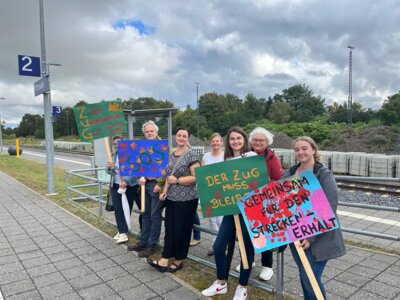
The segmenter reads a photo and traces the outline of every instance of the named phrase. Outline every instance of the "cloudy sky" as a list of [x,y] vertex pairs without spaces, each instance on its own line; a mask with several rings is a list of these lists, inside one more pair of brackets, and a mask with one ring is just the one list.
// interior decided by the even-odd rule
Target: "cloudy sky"
[[[47,61],[63,65],[51,67],[52,104],[71,107],[79,101],[96,102],[102,99],[149,97],[172,101],[180,108],[196,105],[196,82],[200,83],[199,94],[212,91],[224,94],[230,92],[242,98],[251,91],[257,98],[272,96],[295,84],[306,84],[329,104],[334,101],[342,103],[348,99],[348,85],[349,45],[353,46],[353,99],[366,107],[379,108],[383,100],[400,91],[400,4],[398,0],[379,1],[373,0],[295,0],[291,1],[279,0],[176,0],[172,1],[130,0],[44,0],[45,29]],[[33,83],[40,78],[18,75],[17,55],[40,56],[39,0],[0,0],[0,96],[7,99],[0,102],[0,113],[7,122],[19,122],[24,113],[43,114],[43,96],[34,97]]]

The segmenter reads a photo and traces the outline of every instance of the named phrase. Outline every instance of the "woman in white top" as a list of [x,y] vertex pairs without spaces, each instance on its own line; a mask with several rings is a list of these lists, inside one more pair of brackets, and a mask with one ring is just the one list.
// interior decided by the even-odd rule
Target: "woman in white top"
[[[212,151],[205,153],[202,160],[202,165],[207,165],[224,161],[224,153],[221,148],[223,144],[223,140],[220,134],[218,133],[213,133],[210,138],[209,140]],[[216,217],[210,217],[209,219],[210,225],[210,229],[214,230],[218,232],[223,218],[223,216],[218,216]],[[214,255],[214,253],[213,249],[212,249],[208,251],[207,255],[210,256]],[[217,237],[214,237],[213,242],[214,243],[216,238]]]

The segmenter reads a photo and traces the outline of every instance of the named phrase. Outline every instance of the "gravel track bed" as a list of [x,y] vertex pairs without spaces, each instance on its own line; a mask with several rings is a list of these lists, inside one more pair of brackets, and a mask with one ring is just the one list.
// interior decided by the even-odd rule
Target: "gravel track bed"
[[400,208],[400,197],[392,195],[388,195],[377,193],[368,193],[360,191],[352,191],[339,189],[339,201],[347,202],[352,203],[359,203],[363,204],[376,205]]

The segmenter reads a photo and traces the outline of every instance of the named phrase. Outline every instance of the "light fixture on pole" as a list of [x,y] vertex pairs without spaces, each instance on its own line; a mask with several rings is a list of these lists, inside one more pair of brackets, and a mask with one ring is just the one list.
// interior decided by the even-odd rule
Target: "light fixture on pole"
[[198,91],[198,87],[200,83],[196,82],[195,83],[196,87],[196,91],[197,103],[196,101],[197,107],[197,119],[196,117],[197,121],[197,138],[199,138],[200,140],[199,129],[199,119],[200,115],[199,108],[199,102]]
[[[0,115],[0,153],[4,152],[3,151],[3,141],[2,134],[3,136],[2,130],[2,126],[3,124],[1,114]],[[6,98],[4,97],[0,97],[0,100],[6,100]]]
[[349,49],[349,78],[348,97],[347,109],[348,111],[347,122],[349,127],[351,128],[352,126],[352,50],[355,47],[349,46],[346,47]]

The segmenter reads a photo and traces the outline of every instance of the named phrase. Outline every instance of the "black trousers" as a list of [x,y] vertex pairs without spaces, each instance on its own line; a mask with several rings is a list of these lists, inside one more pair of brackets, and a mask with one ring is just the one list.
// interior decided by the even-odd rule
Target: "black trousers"
[[165,216],[165,225],[164,248],[162,255],[162,258],[174,258],[177,260],[182,260],[187,258],[189,248],[196,210],[198,205],[198,199],[194,199],[189,201],[181,201],[183,202],[173,201],[166,199]]

